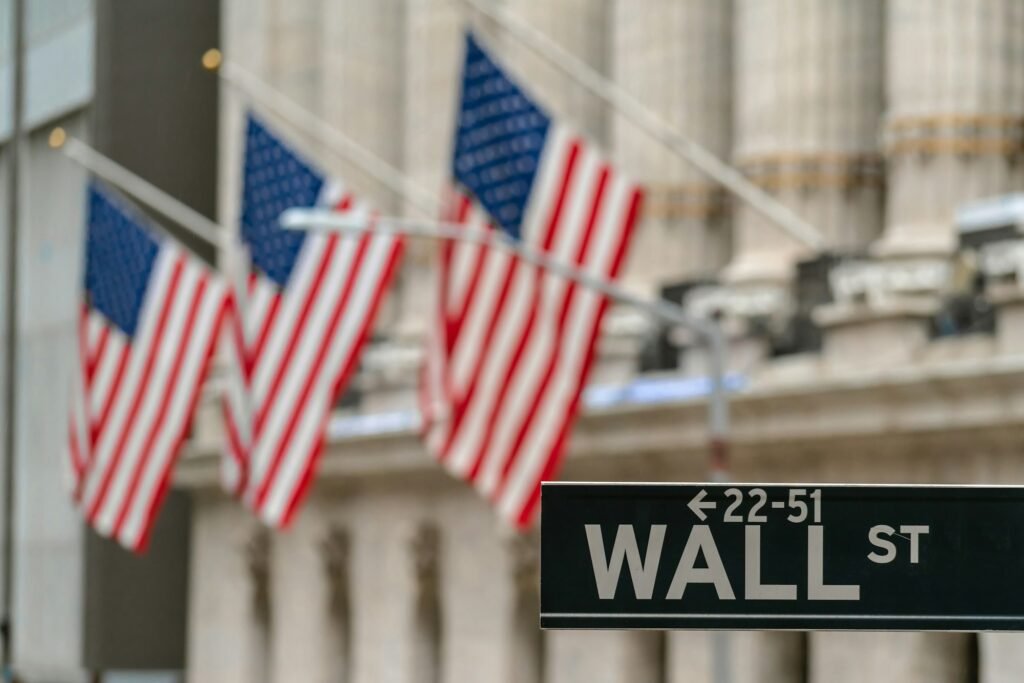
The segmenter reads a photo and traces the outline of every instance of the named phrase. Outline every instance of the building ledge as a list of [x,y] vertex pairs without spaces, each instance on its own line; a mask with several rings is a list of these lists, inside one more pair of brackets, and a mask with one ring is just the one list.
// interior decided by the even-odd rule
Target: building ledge
[[[843,450],[925,435],[940,437],[963,435],[975,440],[1018,440],[1024,424],[1024,355],[956,361],[934,366],[911,366],[833,377],[753,384],[733,394],[730,445],[734,467],[741,472],[747,463],[777,452],[811,451],[830,452],[832,445],[842,442]],[[570,447],[569,474],[601,471],[636,479],[621,468],[641,456],[670,459],[700,479],[706,452],[706,398],[676,399],[668,392],[661,400],[590,401],[576,425]],[[317,478],[321,485],[347,484],[372,478],[401,478],[441,471],[420,445],[414,413],[379,414],[380,428],[375,430],[339,430],[335,419]],[[176,473],[176,484],[196,490],[218,487],[219,449],[207,441],[191,444]]]

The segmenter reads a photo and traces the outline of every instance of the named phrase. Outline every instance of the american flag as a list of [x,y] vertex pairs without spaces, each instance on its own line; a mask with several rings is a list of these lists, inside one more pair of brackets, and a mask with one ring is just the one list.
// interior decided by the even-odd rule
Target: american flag
[[368,233],[360,236],[295,232],[282,229],[277,220],[287,208],[318,206],[355,214],[359,220],[372,220],[369,210],[339,181],[326,178],[270,132],[262,122],[250,115],[246,134],[241,237],[254,267],[247,284],[231,366],[235,369],[224,402],[230,456],[224,469],[225,485],[238,493],[269,526],[286,526],[293,516],[310,483],[322,449],[330,409],[353,373],[401,254],[404,242],[396,236]]
[[[420,402],[430,451],[456,476],[466,479],[495,504],[501,517],[520,528],[529,524],[536,510],[541,482],[556,476],[593,357],[607,300],[600,294],[530,265],[504,251],[463,243],[444,243],[441,249],[439,323],[428,349]],[[510,238],[599,277],[615,278],[621,267],[642,199],[642,191],[614,168],[589,143],[556,121],[531,100],[499,67],[468,33],[453,165],[454,184],[448,218],[473,229],[499,229]]]
[[74,494],[88,522],[99,532],[138,552],[144,548],[167,487],[175,460],[189,427],[199,393],[227,308],[228,287],[203,264],[171,240],[157,238],[145,218],[110,191],[95,185],[89,189],[84,298],[79,327],[79,351],[71,413],[70,447]]

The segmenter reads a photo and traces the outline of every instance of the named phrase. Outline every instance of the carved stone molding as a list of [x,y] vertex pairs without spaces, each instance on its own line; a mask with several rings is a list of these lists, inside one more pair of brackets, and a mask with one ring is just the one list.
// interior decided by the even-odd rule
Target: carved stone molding
[[349,584],[351,553],[350,547],[351,543],[350,535],[347,529],[331,526],[320,543],[320,550],[329,592],[329,606],[332,613],[340,616],[347,611],[349,598]]
[[268,615],[270,607],[270,533],[268,529],[262,527],[254,532],[243,548],[251,589],[251,596],[253,611],[258,615]]
[[424,593],[436,590],[436,586],[439,573],[440,551],[440,533],[435,525],[427,523],[422,523],[415,528],[409,540],[409,549],[412,556],[414,576],[418,593]]
[[511,576],[518,594],[535,593],[539,591],[539,535],[534,531],[510,536],[506,542]]

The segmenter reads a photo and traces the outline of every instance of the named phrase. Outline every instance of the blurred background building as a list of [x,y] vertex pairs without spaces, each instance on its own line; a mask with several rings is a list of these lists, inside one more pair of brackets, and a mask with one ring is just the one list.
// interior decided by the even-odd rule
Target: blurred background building
[[[334,418],[314,493],[290,532],[271,535],[218,487],[219,415],[212,386],[178,477],[181,496],[165,511],[150,554],[140,561],[92,538],[71,510],[60,476],[66,382],[74,330],[84,175],[44,147],[50,125],[57,122],[233,231],[238,222],[244,93],[221,85],[197,65],[203,50],[218,43],[226,56],[406,173],[412,181],[439,195],[446,182],[464,26],[473,25],[540,101],[598,141],[648,187],[648,201],[624,278],[631,290],[676,300],[697,315],[718,315],[728,331],[734,385],[730,475],[737,481],[1024,483],[1024,159],[1024,3],[1014,0],[495,0],[553,38],[815,225],[827,248],[818,254],[797,243],[457,0],[258,0],[184,1],[42,0],[29,3],[28,141],[22,243],[22,294],[15,627],[16,660],[27,681],[83,681],[87,671],[148,669],[196,683],[334,681],[350,683],[583,682],[678,683],[712,681],[710,637],[702,632],[538,632],[536,538],[506,532],[477,494],[436,467],[418,441],[415,391],[430,290],[432,246],[412,248],[355,385]],[[628,310],[611,314],[563,477],[586,480],[702,480],[706,477],[704,351],[685,330],[664,328]],[[729,640],[734,683],[894,681],[1007,683],[1024,678],[1024,647],[1015,634],[733,633]],[[351,183],[384,212],[421,214],[309,133],[275,121],[304,152]],[[0,86],[9,80],[10,50],[0,50]]]

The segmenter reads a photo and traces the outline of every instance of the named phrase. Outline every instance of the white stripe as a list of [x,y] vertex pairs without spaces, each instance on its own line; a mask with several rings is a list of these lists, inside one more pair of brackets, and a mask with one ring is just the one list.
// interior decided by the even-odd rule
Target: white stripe
[[94,523],[97,530],[106,535],[112,531],[117,515],[130,493],[131,480],[137,468],[147,455],[144,450],[147,437],[162,415],[160,405],[172,389],[172,375],[175,358],[182,349],[190,344],[190,340],[185,338],[187,317],[200,282],[200,275],[194,267],[185,266],[177,290],[173,295],[171,313],[167,320],[164,336],[158,342],[156,359],[147,384],[142,390],[142,400],[133,422],[127,426],[129,434]]
[[[563,426],[565,414],[585,371],[586,350],[590,332],[601,309],[603,297],[591,289],[577,288],[571,304],[569,323],[569,334],[563,345],[552,382],[545,394],[524,441],[522,450],[513,465],[498,505],[499,513],[507,519],[515,520],[537,485],[537,479],[548,460],[554,442]],[[616,175],[612,184],[613,199],[602,219],[592,259],[588,259],[586,266],[587,272],[607,275],[611,270],[630,206],[632,187]]]
[[290,344],[303,303],[310,295],[322,256],[327,249],[329,237],[322,235],[309,235],[306,239],[295,264],[288,285],[283,291],[277,315],[266,344],[260,357],[256,359],[253,380],[254,405],[259,406],[269,389],[270,383]]
[[185,342],[189,346],[176,382],[166,388],[173,398],[168,408],[167,416],[158,433],[151,452],[147,454],[142,475],[132,497],[119,540],[128,547],[135,548],[151,522],[147,517],[146,512],[163,484],[163,474],[170,461],[176,456],[178,441],[191,418],[190,411],[196,387],[203,379],[201,374],[213,336],[217,334],[216,321],[224,296],[223,288],[215,282],[211,282],[202,297],[191,338]]
[[[259,411],[271,406],[263,421],[261,432],[256,435],[251,456],[250,497],[262,486],[289,418],[298,401],[302,386],[317,352],[323,344],[329,332],[327,328],[330,316],[343,292],[357,249],[359,238],[345,237],[339,243],[327,267],[321,287],[315,297],[304,328],[288,363],[275,396],[268,396],[270,380],[262,389],[257,385],[255,403]],[[291,299],[290,293],[282,304],[294,309],[299,308],[303,302]],[[283,355],[280,362],[285,363]]]
[[141,381],[146,359],[154,343],[159,342],[154,337],[159,317],[164,308],[174,266],[178,260],[177,249],[163,248],[156,257],[145,298],[141,308],[136,334],[127,368],[118,393],[115,397],[107,424],[97,438],[93,461],[83,494],[83,507],[87,513],[99,491],[99,486],[111,465],[116,444],[122,431],[127,428],[125,424],[138,386]]
[[[452,249],[449,290],[447,299],[449,307],[448,315],[458,315],[465,307],[472,275],[485,249],[484,245],[468,242],[453,242]],[[468,231],[482,231],[488,229],[489,224],[485,213],[477,207],[475,201],[469,210],[465,226]]]
[[[543,278],[542,298],[537,322],[524,354],[524,359],[513,380],[505,402],[496,415],[497,422],[478,485],[483,492],[490,494],[498,482],[503,466],[509,457],[520,428],[527,418],[557,342],[558,318],[569,284],[564,278],[546,272]],[[569,202],[563,219],[559,224],[554,254],[560,262],[573,262],[585,235],[586,224],[597,192],[600,166],[600,158],[585,152],[580,159],[580,173],[575,174],[567,196]],[[599,225],[595,225],[589,254],[593,253],[600,238]],[[606,203],[615,199],[606,195],[602,199],[602,213],[607,207]]]
[[394,239],[389,236],[381,236],[371,240],[360,270],[356,275],[355,285],[341,319],[341,324],[329,341],[329,351],[323,367],[314,379],[312,395],[303,411],[264,503],[261,517],[269,523],[279,524],[284,516],[288,502],[295,490],[316,441],[322,434],[324,419],[330,410],[332,402],[332,390],[338,374],[355,352],[360,339],[359,335],[369,315],[377,292],[383,287],[382,277],[394,248]]

